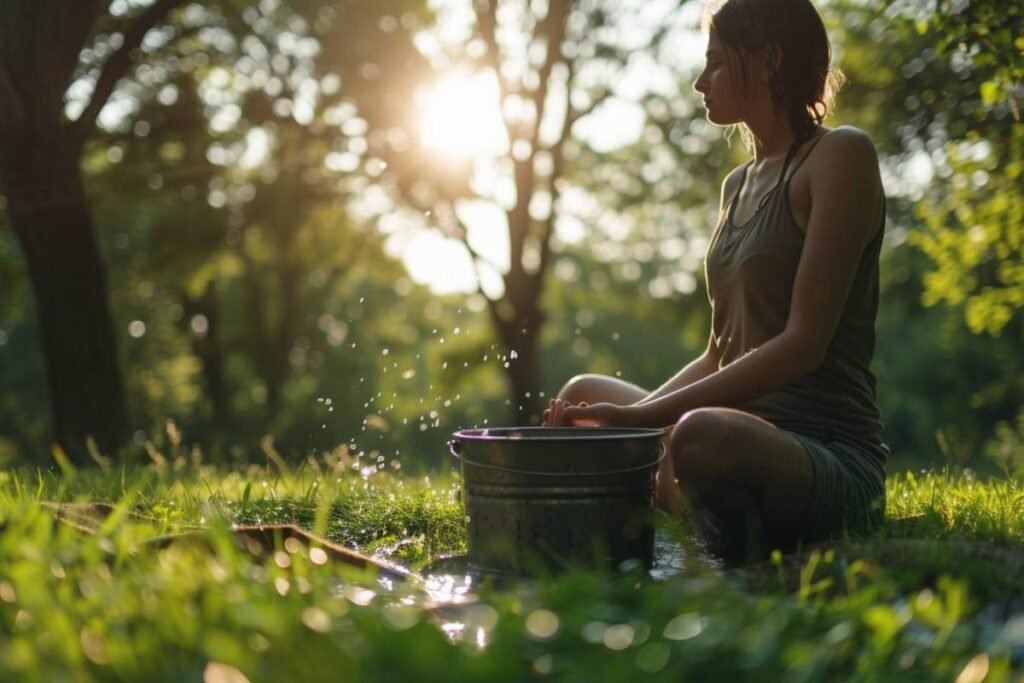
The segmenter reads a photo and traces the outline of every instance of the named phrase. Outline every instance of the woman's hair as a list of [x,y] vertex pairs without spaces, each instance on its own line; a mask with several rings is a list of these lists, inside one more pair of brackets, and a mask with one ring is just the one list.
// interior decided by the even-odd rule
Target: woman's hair
[[[841,71],[830,69],[831,47],[821,17],[809,0],[719,0],[710,5],[704,19],[705,30],[714,31],[730,54],[729,67],[733,72],[739,66],[743,76],[737,80],[746,93],[752,73],[749,60],[761,49],[774,50],[778,60],[770,77],[770,91],[774,100],[785,112],[789,123],[798,139],[810,135],[833,109],[835,96],[844,81]],[[751,135],[744,125],[743,136],[749,147]]]

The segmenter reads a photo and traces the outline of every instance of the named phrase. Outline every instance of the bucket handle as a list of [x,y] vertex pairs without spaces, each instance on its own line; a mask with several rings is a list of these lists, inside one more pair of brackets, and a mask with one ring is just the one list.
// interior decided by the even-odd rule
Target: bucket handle
[[462,442],[455,440],[449,440],[447,444],[452,455],[461,462],[472,466],[514,474],[558,477],[604,476],[630,473],[650,468],[654,465],[659,465],[667,454],[667,449],[664,443],[659,444],[660,452],[656,461],[635,467],[616,470],[584,473],[576,472],[542,472],[517,469],[481,463],[469,460],[461,456]]

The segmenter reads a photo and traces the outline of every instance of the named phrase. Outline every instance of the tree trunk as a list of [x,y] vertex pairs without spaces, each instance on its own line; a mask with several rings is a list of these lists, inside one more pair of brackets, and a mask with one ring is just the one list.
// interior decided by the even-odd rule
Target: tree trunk
[[128,423],[103,263],[96,244],[93,224],[83,192],[79,163],[82,143],[92,131],[97,117],[120,78],[127,75],[145,35],[184,0],[155,0],[118,27],[121,42],[100,69],[88,104],[74,124],[65,121],[65,93],[79,63],[79,55],[109,3],[102,0],[9,0],[0,2],[0,176],[8,196],[9,218],[24,252],[37,307],[38,321],[45,359],[54,438],[76,462],[87,461],[86,441],[92,436],[103,454],[115,455],[126,438]]
[[31,159],[7,160],[2,173],[6,181],[10,220],[23,250],[34,294],[45,360],[54,438],[75,462],[88,462],[86,440],[92,436],[103,455],[116,455],[127,434],[127,417],[103,261],[97,247],[94,228],[82,187],[76,148],[52,144],[36,146]]
[[212,406],[215,431],[223,435],[228,434],[235,422],[230,403],[230,393],[225,374],[225,358],[219,335],[220,321],[216,290],[216,280],[211,278],[199,299],[192,299],[183,295],[181,299],[185,302],[186,314],[182,322],[187,333],[192,334],[191,319],[194,315],[202,315],[207,321],[206,334],[194,338],[192,345],[194,352],[201,362],[203,376],[208,396]]
[[505,373],[509,388],[511,401],[509,416],[514,425],[539,424],[543,403],[539,394],[542,389],[539,347],[539,334],[542,327],[542,314],[534,305],[527,315],[517,316],[511,320],[501,319],[495,314],[494,321],[506,353]]
[[284,385],[291,372],[291,362],[290,355],[297,336],[298,290],[298,281],[301,273],[299,266],[290,258],[291,244],[279,244],[281,262],[277,296],[279,308],[274,329],[270,334],[269,355],[267,364],[263,369],[264,378],[267,388],[267,408],[269,421],[275,419],[281,410],[284,396]]

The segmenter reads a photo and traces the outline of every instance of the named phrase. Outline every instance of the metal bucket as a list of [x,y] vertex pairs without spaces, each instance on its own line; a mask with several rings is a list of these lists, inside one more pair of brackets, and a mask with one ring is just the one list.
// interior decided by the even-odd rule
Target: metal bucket
[[448,445],[453,455],[460,460],[468,522],[469,564],[485,572],[520,575],[543,573],[574,565],[619,568],[626,561],[635,560],[650,568],[653,556],[653,514],[655,502],[655,475],[664,453],[661,430],[625,428],[576,428],[521,427],[456,431]]

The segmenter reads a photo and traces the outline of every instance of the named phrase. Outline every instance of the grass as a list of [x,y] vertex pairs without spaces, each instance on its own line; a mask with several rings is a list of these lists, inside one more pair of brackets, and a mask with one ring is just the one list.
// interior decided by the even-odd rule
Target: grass
[[[435,554],[465,550],[464,518],[457,477],[412,478],[333,456],[289,469],[285,464],[224,470],[180,457],[151,466],[56,472],[0,471],[0,680],[286,681],[291,680],[401,681],[644,680],[916,681],[1024,681],[1024,486],[1012,480],[977,481],[966,474],[900,475],[889,480],[888,524],[878,533],[724,574],[694,560],[691,569],[664,581],[582,572],[506,587],[480,586],[478,600],[449,605],[421,585],[381,582],[373,574],[324,559],[304,546],[282,542],[269,553],[252,553],[229,533],[229,523],[296,523],[342,544],[418,568]],[[91,534],[62,523],[40,501],[112,503]],[[166,535],[199,528],[207,531],[168,544]],[[682,526],[665,522],[661,534],[682,534]]]

